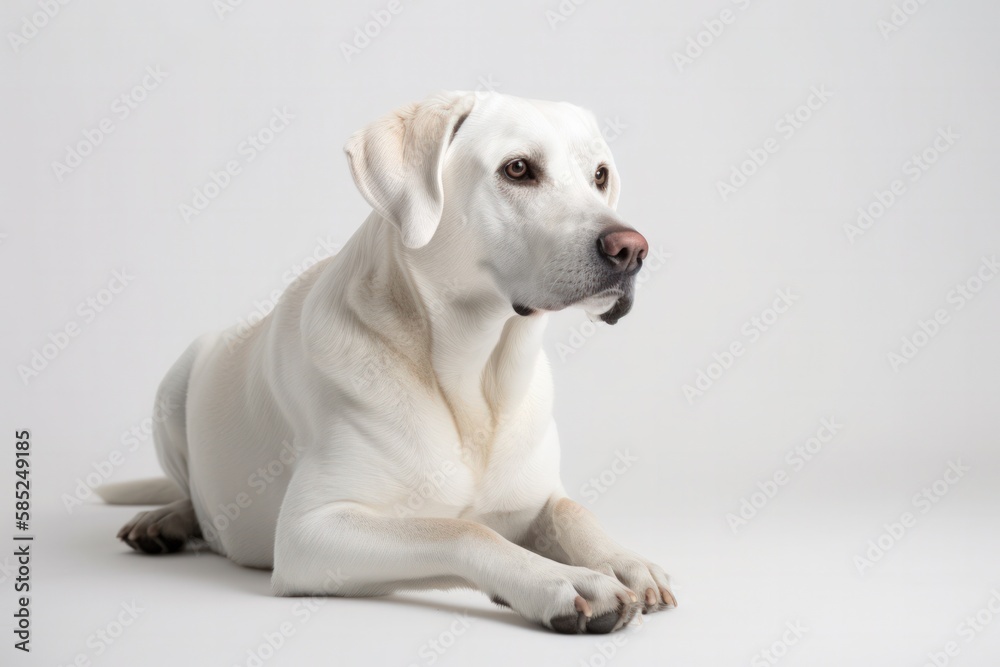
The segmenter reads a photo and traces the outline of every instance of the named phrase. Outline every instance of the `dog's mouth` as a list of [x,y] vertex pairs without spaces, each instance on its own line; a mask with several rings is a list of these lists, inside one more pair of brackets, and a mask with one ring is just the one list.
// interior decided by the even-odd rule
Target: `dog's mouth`
[[612,288],[556,308],[536,308],[519,303],[512,303],[513,310],[519,315],[526,317],[530,316],[541,310],[559,310],[568,306],[577,306],[583,308],[592,321],[600,320],[610,325],[614,325],[631,310],[634,301],[632,291],[619,288]]
[[593,321],[600,320],[610,325],[614,325],[631,310],[633,303],[632,290],[623,290],[615,288],[606,290],[580,301],[577,305],[581,306]]
[[611,308],[598,315],[599,319],[610,325],[614,325],[631,310],[633,303],[633,298],[631,293],[621,295],[617,298]]

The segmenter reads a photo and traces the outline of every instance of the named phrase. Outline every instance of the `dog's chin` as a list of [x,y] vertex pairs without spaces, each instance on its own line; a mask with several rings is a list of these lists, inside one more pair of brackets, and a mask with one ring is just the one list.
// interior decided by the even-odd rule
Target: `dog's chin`
[[614,325],[632,309],[633,299],[631,292],[623,293],[616,291],[611,293],[601,294],[585,299],[579,303],[592,321],[600,320],[610,325]]
[[623,295],[618,298],[610,309],[604,312],[599,316],[601,320],[610,325],[614,325],[631,310],[633,303],[633,297],[629,294]]

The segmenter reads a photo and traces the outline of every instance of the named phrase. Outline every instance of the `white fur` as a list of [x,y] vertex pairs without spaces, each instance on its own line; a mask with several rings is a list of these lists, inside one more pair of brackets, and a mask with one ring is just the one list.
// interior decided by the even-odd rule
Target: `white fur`
[[[618,174],[592,114],[569,104],[532,101],[494,94],[446,93],[393,112],[352,136],[346,147],[354,180],[375,210],[338,255],[315,266],[289,287],[272,313],[241,338],[234,330],[198,339],[165,377],[158,400],[187,406],[158,427],[155,441],[165,470],[190,495],[204,537],[213,549],[243,565],[272,569],[275,594],[378,595],[405,588],[472,586],[503,600],[525,617],[550,626],[553,618],[579,613],[581,623],[651,595],[650,611],[671,604],[664,571],[607,539],[590,513],[568,500],[559,477],[559,442],[552,416],[552,380],[541,342],[548,311],[576,304],[599,316],[632,290],[629,280],[607,288],[593,247],[599,231],[617,219]],[[504,160],[526,155],[544,166],[544,180],[528,186],[504,180]],[[606,191],[593,185],[594,169],[603,162],[612,172]],[[511,304],[529,305],[534,314],[516,315]]]
[[188,494],[186,489],[182,489],[172,479],[164,478],[149,478],[113,484],[100,485],[94,490],[104,502],[110,504],[133,505],[140,504],[163,505],[187,498]]

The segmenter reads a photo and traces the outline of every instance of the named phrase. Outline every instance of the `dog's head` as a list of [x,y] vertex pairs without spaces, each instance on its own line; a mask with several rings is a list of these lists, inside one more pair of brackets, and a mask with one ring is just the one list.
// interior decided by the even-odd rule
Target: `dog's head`
[[630,310],[636,275],[648,250],[645,238],[618,218],[615,211],[621,184],[611,154],[592,114],[571,104],[535,101],[491,93],[445,93],[387,115],[353,135],[345,148],[357,186],[376,212],[397,227],[401,244],[417,255],[423,253],[483,275],[520,316],[578,305],[612,325]]

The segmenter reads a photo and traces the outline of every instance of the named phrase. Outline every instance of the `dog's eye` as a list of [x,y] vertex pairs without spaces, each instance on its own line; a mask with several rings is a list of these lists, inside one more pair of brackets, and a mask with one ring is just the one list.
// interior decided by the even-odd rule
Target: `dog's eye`
[[599,188],[603,189],[607,186],[609,175],[607,166],[602,165],[596,170],[594,178],[594,182]]
[[520,181],[528,179],[532,177],[531,169],[527,161],[523,159],[515,159],[505,165],[504,170],[504,174],[510,179],[516,181]]

